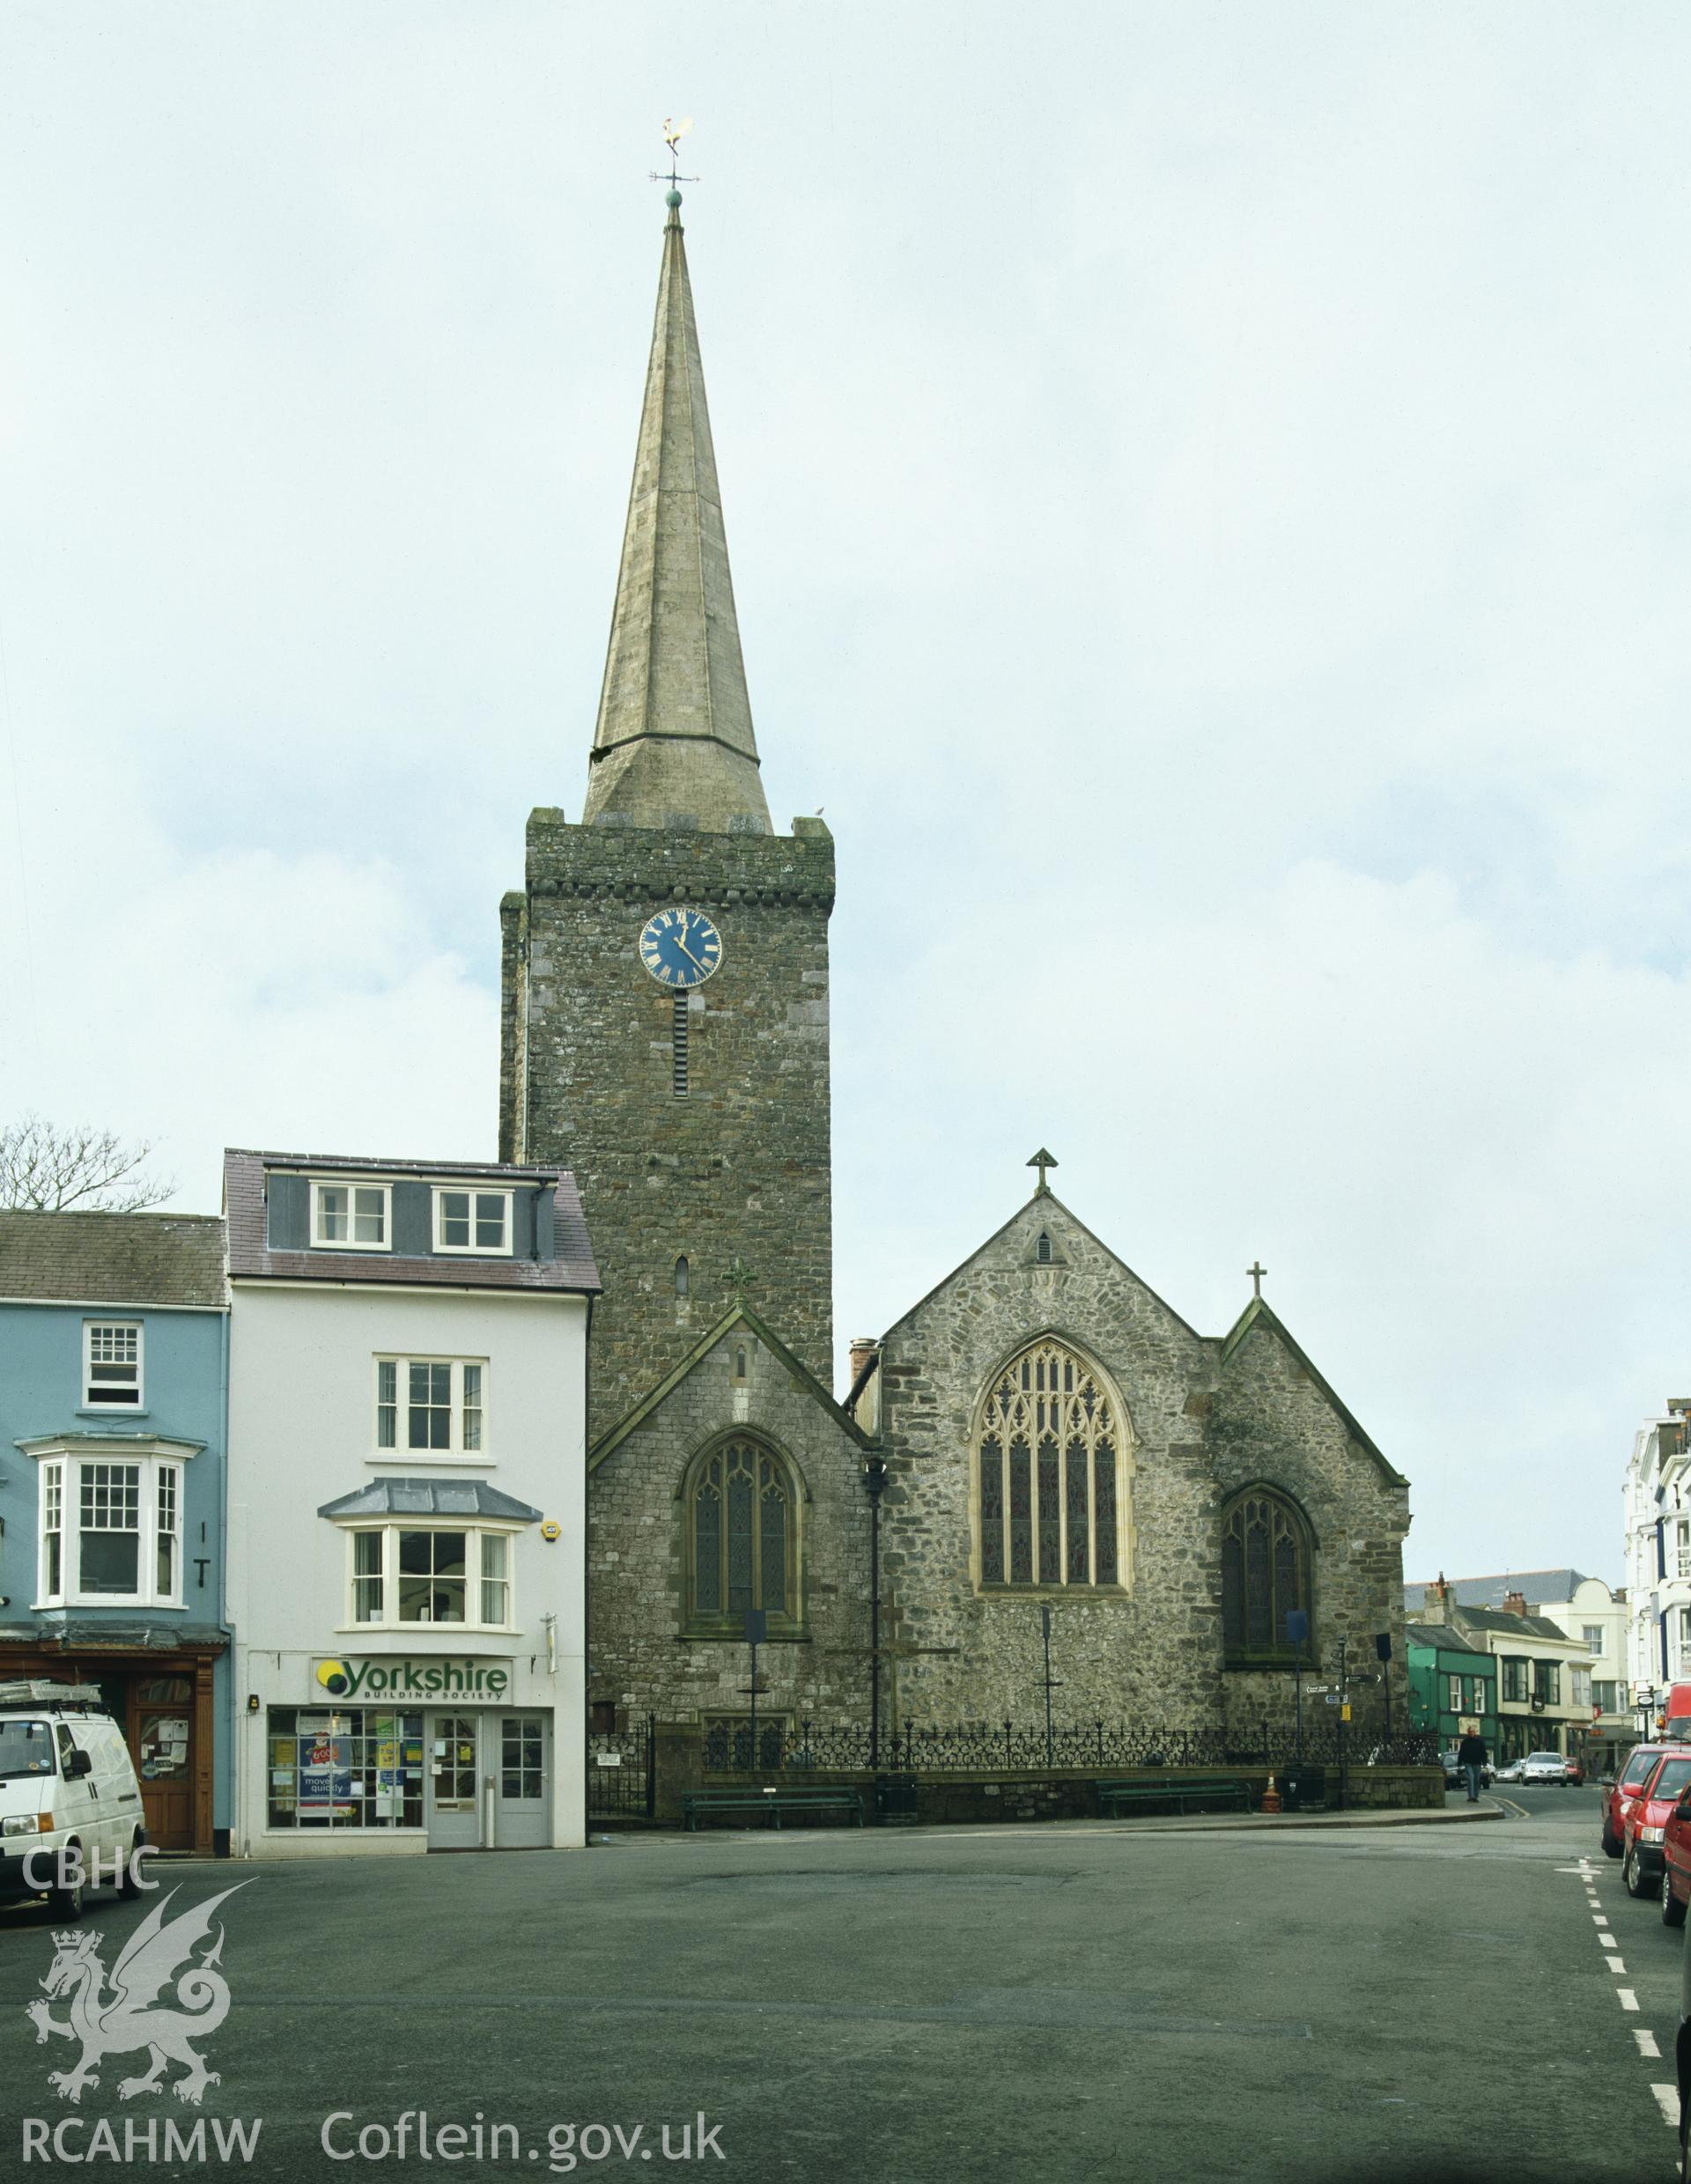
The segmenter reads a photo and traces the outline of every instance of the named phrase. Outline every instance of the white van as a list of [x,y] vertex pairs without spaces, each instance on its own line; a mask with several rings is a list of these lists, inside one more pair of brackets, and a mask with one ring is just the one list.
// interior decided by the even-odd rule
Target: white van
[[[131,1896],[140,1893],[132,1859],[147,1840],[139,1785],[123,1734],[104,1710],[97,1687],[27,1680],[0,1683],[0,1900],[45,1894],[55,1915],[73,1921],[81,1915],[85,1891],[98,1867],[102,1882],[112,1881],[122,1864],[121,1893]],[[78,1863],[89,1880],[77,1878]]]

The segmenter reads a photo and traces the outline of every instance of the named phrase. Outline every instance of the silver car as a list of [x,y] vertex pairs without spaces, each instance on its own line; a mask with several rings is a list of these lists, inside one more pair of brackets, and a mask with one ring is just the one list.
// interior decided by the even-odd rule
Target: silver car
[[1561,1753],[1553,1752],[1536,1752],[1528,1755],[1522,1764],[1520,1779],[1523,1783],[1554,1783],[1562,1788],[1569,1785],[1566,1760]]

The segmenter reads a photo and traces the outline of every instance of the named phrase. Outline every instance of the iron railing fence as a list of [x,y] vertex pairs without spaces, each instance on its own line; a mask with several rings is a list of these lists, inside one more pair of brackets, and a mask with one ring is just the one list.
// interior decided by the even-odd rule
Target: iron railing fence
[[718,1723],[707,1728],[702,1763],[708,1773],[982,1773],[1027,1774],[1158,1767],[1282,1767],[1300,1762],[1318,1765],[1438,1765],[1437,1736],[1420,1731],[1385,1736],[1383,1724],[1306,1723],[1300,1738],[1293,1726],[1266,1723],[1232,1730],[1097,1723],[1053,1726],[1010,1723],[942,1726],[908,1722],[882,1734],[873,1752],[869,1729],[862,1725],[825,1725],[801,1719],[757,1723],[755,1759],[748,1723]]
[[590,1732],[587,1740],[587,1811],[590,1817],[609,1818],[623,1815],[654,1817],[656,1807],[656,1747],[654,1715],[649,1714],[621,1730]]

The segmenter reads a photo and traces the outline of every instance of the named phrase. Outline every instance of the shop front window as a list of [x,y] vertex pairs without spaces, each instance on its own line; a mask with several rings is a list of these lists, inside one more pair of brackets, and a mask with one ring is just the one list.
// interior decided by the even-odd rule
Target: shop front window
[[422,1827],[425,1752],[422,1714],[360,1709],[270,1708],[268,1717],[269,1825],[272,1829],[333,1830]]

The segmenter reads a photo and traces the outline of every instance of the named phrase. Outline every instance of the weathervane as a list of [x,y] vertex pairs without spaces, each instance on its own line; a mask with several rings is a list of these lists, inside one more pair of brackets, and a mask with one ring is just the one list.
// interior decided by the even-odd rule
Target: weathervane
[[692,123],[690,116],[676,122],[666,117],[661,130],[670,155],[670,171],[667,176],[659,171],[651,171],[649,180],[668,181],[673,193],[680,181],[694,182],[700,178],[680,176],[677,172],[679,141],[691,130]]

